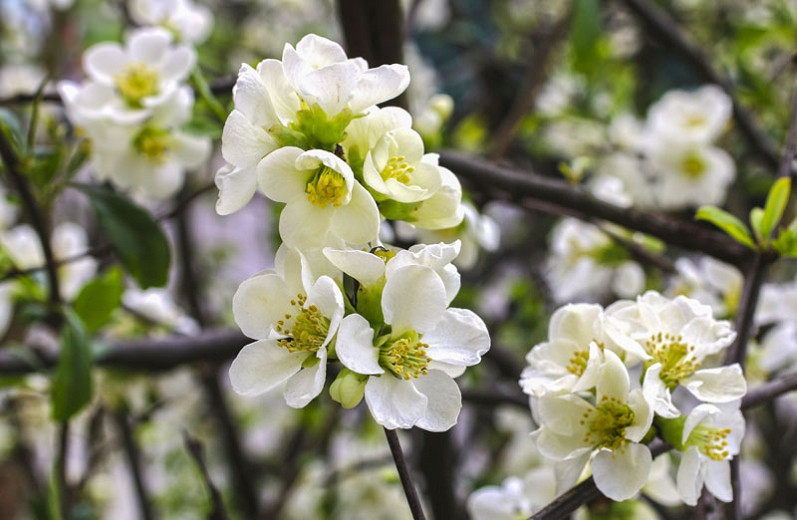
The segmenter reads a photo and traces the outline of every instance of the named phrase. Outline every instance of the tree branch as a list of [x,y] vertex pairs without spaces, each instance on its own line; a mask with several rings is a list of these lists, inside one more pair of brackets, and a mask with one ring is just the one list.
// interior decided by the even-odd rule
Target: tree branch
[[414,484],[403,452],[396,431],[386,428],[384,429],[388,442],[400,479],[405,494],[414,520],[427,520],[423,510],[417,490]]

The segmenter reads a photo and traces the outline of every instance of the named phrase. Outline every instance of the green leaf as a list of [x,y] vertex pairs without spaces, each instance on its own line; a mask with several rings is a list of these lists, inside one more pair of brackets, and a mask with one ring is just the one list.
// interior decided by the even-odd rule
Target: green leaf
[[766,201],[759,229],[762,237],[765,242],[769,239],[770,235],[781,219],[789,200],[791,180],[786,176],[775,181],[770,190]]
[[764,214],[764,210],[759,207],[754,207],[750,212],[749,217],[750,223],[755,236],[757,242],[763,247],[765,247],[766,241],[765,236],[762,231],[762,222]]
[[107,235],[117,252],[124,268],[137,282],[142,289],[155,286],[164,286],[167,281],[171,257],[168,241],[160,226],[148,212],[128,199],[107,189],[83,184],[73,184],[72,186],[89,196],[91,204],[100,225]]
[[93,390],[92,371],[92,356],[89,335],[79,317],[67,309],[64,314],[65,320],[60,339],[61,347],[58,364],[52,385],[52,414],[54,421],[65,422],[82,409],[91,399]]
[[75,299],[73,306],[75,312],[81,319],[90,333],[96,332],[109,321],[115,309],[120,305],[124,288],[123,274],[119,268],[112,267],[101,277],[93,280],[85,285]]
[[695,219],[708,221],[718,227],[734,239],[752,249],[757,249],[748,229],[740,219],[721,209],[714,206],[703,206],[698,209]]
[[597,65],[597,44],[602,31],[600,10],[598,0],[575,0],[573,7],[574,11],[572,18],[570,35],[574,61],[574,65],[579,72],[586,72],[593,68]]

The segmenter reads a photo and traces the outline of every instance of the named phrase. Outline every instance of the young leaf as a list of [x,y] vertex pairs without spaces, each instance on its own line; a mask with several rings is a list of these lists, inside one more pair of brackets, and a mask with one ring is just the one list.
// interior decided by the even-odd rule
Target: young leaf
[[762,231],[762,222],[764,215],[764,210],[759,207],[754,207],[750,212],[749,217],[750,223],[755,236],[756,241],[764,248],[766,244],[766,236]]
[[85,406],[91,399],[93,390],[92,371],[92,356],[90,339],[83,323],[75,314],[67,309],[60,339],[61,345],[58,364],[52,385],[52,414],[54,421],[63,422],[68,420]]
[[120,305],[124,289],[123,275],[120,269],[112,266],[102,277],[92,280],[83,287],[75,299],[73,306],[75,313],[81,318],[89,333],[96,332],[109,321],[114,310]]
[[136,281],[142,289],[165,285],[168,279],[168,274],[171,256],[168,242],[161,228],[148,212],[128,199],[107,189],[83,184],[73,184],[72,186],[89,196],[91,204],[99,223],[115,248],[124,268]]
[[743,222],[736,217],[721,209],[713,206],[701,206],[694,217],[699,220],[705,220],[713,224],[718,227],[734,239],[752,249],[756,249],[756,246],[752,238],[748,229]]
[[772,186],[769,192],[765,205],[759,228],[762,238],[766,242],[774,229],[780,221],[789,199],[791,179],[786,176],[777,180]]

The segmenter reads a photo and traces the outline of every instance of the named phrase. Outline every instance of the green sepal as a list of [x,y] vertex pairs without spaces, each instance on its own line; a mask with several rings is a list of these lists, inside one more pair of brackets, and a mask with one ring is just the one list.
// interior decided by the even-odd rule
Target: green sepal
[[353,119],[361,116],[353,114],[348,107],[330,119],[317,103],[310,106],[305,105],[297,113],[296,121],[291,124],[291,129],[304,135],[309,143],[310,147],[330,151],[334,151],[336,145],[344,140],[346,128]]
[[370,286],[366,286],[360,285],[357,291],[357,305],[356,307],[357,313],[363,316],[376,331],[384,322],[384,317],[382,311],[381,301],[385,278],[384,277],[378,282]]
[[682,441],[684,427],[686,419],[686,416],[681,416],[674,418],[656,417],[655,423],[663,440],[671,445],[678,450],[683,451],[685,447]]
[[378,202],[378,205],[380,212],[386,219],[412,222],[416,218],[412,215],[423,202],[409,203],[403,203],[390,199]]

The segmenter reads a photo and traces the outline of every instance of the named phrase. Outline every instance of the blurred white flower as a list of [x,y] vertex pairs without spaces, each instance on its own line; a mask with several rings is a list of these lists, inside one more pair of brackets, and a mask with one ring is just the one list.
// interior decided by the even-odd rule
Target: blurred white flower
[[213,15],[209,9],[190,0],[131,0],[128,4],[130,15],[134,22],[140,25],[159,25],[177,34],[179,40],[196,44],[205,40],[210,33],[213,25]]
[[646,124],[651,139],[659,139],[674,143],[707,144],[714,141],[724,130],[730,119],[732,111],[731,98],[716,85],[707,85],[693,91],[673,90],[664,95],[659,101],[650,107]]
[[710,306],[717,317],[729,317],[735,314],[741,296],[743,277],[740,271],[733,266],[724,263],[707,256],[703,256],[697,262],[685,257],[676,260],[675,265],[677,274],[670,282],[668,286],[667,295],[672,296],[683,295],[697,300]]
[[166,289],[152,288],[142,290],[135,288],[129,288],[124,292],[122,301],[124,306],[145,317],[157,323],[165,325],[179,334],[194,335],[200,332],[200,328],[196,321],[189,317],[174,301]]
[[468,511],[472,520],[515,520],[529,517],[541,509],[555,498],[555,484],[556,480],[553,465],[547,465],[535,469],[527,473],[523,478],[515,477],[510,477],[504,480],[500,486],[487,486],[474,491],[468,498],[467,505]]

